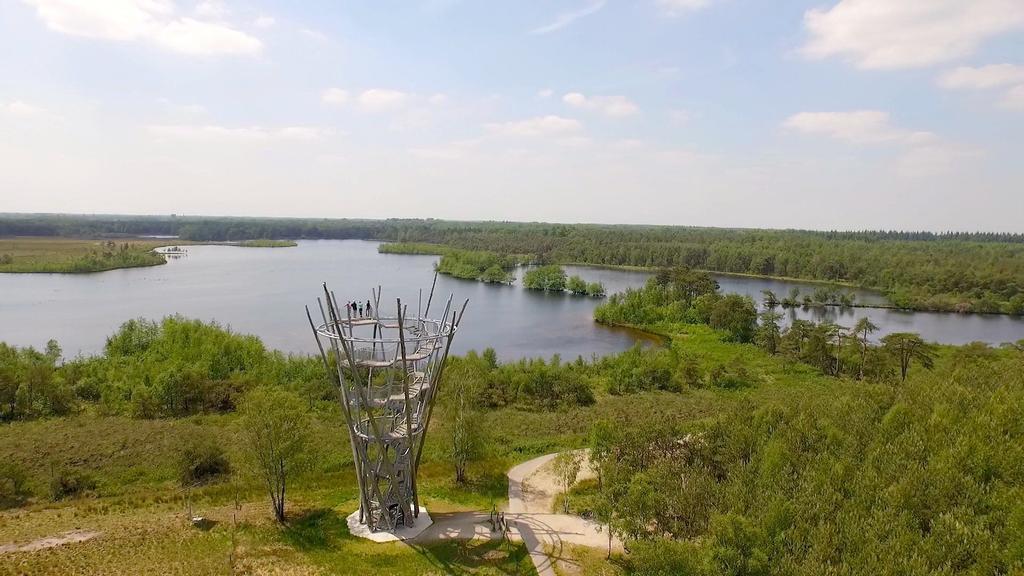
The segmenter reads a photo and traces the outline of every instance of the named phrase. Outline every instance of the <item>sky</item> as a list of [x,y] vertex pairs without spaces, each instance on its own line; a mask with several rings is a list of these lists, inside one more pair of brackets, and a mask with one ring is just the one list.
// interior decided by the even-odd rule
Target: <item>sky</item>
[[1024,231],[1024,0],[635,0],[484,1],[456,0],[277,2],[266,0],[0,0],[0,212],[47,212],[381,218],[394,217],[782,228]]

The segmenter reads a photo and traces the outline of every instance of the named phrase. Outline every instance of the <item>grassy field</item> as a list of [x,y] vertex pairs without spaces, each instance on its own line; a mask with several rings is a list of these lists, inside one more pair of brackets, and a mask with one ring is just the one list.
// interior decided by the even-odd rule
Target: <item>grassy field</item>
[[57,273],[87,273],[122,268],[159,265],[165,263],[164,257],[151,251],[156,247],[168,245],[168,240],[141,240],[135,239],[115,240],[78,239],[42,237],[16,237],[12,238],[0,238],[0,272]]

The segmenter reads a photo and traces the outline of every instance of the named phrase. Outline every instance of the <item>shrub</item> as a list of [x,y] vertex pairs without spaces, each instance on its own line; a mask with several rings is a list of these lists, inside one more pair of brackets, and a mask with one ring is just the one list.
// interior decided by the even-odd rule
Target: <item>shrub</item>
[[13,462],[0,462],[0,508],[5,504],[20,502],[26,495],[26,475],[24,471],[20,466]]
[[545,265],[529,270],[524,277],[523,284],[525,288],[536,290],[551,291],[561,292],[565,290],[566,286],[566,275],[564,271],[560,266],[554,265]]
[[752,384],[752,377],[748,369],[740,363],[735,362],[730,365],[718,364],[713,367],[709,373],[709,384],[713,387],[725,389],[738,389],[746,387]]
[[96,483],[92,476],[82,471],[66,469],[62,469],[51,479],[50,486],[50,496],[52,500],[57,501],[70,497],[74,497],[89,491],[96,490]]
[[705,554],[700,547],[690,542],[663,539],[635,541],[629,544],[630,553],[629,562],[633,574],[640,576],[693,576],[710,574],[705,558]]
[[223,449],[212,436],[195,433],[184,442],[178,453],[178,460],[177,465],[179,480],[182,486],[193,486],[203,484],[216,479],[221,476],[229,474],[232,469]]

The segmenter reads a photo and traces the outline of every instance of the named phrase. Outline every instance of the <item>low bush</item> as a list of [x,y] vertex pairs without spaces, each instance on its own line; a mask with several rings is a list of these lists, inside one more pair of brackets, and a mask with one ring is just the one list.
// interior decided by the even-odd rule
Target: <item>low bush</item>
[[72,497],[75,497],[96,489],[96,483],[92,476],[82,471],[67,469],[63,469],[53,476],[50,483],[50,496],[53,501],[57,501]]
[[179,449],[177,463],[179,481],[182,486],[194,486],[204,484],[230,474],[231,470],[230,463],[223,449],[212,436],[196,432],[189,436]]

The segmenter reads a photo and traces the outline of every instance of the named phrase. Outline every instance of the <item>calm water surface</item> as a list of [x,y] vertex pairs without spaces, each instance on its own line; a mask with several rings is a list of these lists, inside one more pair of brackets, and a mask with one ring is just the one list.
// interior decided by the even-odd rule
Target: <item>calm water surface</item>
[[[370,286],[383,285],[382,305],[390,312],[398,296],[414,311],[420,287],[425,301],[430,286],[434,256],[378,255],[376,241],[304,241],[296,248],[242,248],[223,246],[190,246],[187,256],[158,267],[118,270],[88,275],[0,274],[0,340],[17,345],[43,346],[48,338],[57,338],[68,356],[101,351],[105,340],[125,320],[136,317],[157,318],[173,313],[219,322],[240,332],[256,334],[270,347],[292,352],[315,352],[315,345],[302,306],[315,304],[321,282],[327,281],[340,301],[370,299]],[[452,347],[456,353],[491,346],[505,359],[561,354],[565,359],[621,351],[643,337],[631,331],[596,326],[591,313],[600,300],[529,291],[517,286],[497,286],[439,276],[433,306],[441,306],[450,292],[460,301],[470,299],[463,326]],[[888,309],[826,309],[786,311],[792,317],[829,318],[847,327],[866,314],[886,332],[915,331],[932,340],[953,344],[977,340],[996,343],[1024,338],[1024,320],[1000,316],[897,312]],[[567,273],[603,282],[610,293],[643,285],[649,273],[567,266]],[[724,292],[739,292],[760,299],[760,290],[771,289],[782,297],[793,285],[811,293],[815,285],[772,280],[719,276]],[[858,291],[858,302],[885,301],[875,293]]]

